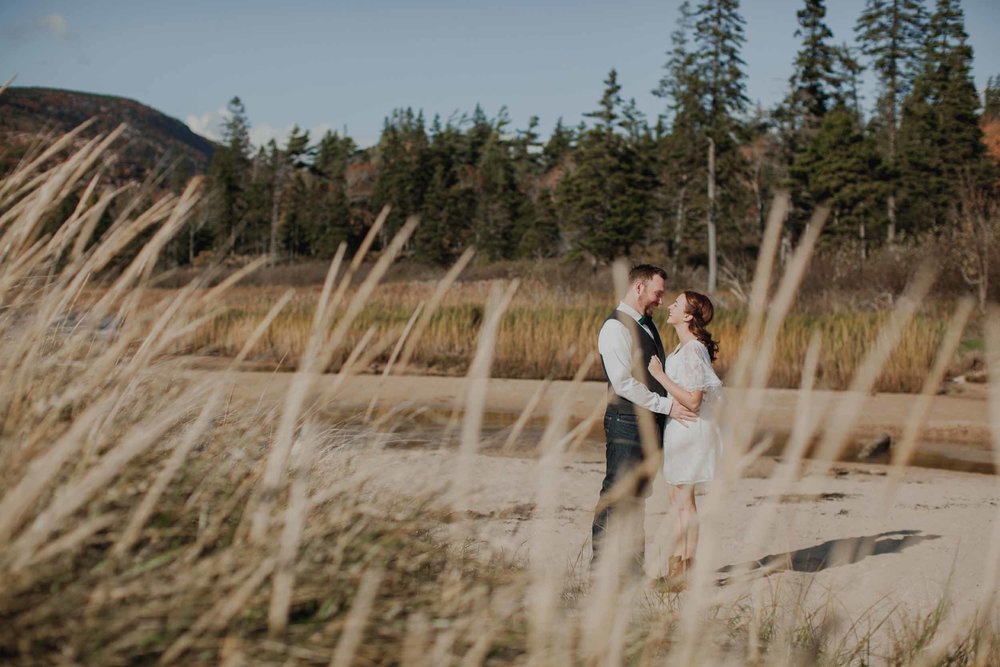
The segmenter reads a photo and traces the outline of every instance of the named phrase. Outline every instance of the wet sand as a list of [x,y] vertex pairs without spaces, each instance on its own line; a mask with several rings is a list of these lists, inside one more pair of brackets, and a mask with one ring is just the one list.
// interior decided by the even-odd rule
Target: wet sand
[[[921,465],[984,472],[992,465],[992,445],[985,385],[969,385],[962,389],[963,395],[939,395],[934,397],[919,436],[925,460]],[[347,415],[367,408],[377,396],[376,409],[449,413],[463,406],[467,389],[465,378],[426,376],[393,376],[385,380],[378,376],[366,375],[354,376],[337,390],[335,376],[327,375],[320,379],[317,389],[322,404],[332,413]],[[861,444],[886,435],[894,442],[900,438],[916,404],[915,395],[881,393],[865,397],[863,410],[851,429],[852,442]],[[532,414],[540,420],[548,413],[548,406],[572,391],[569,419],[576,424],[604,411],[606,384],[599,382],[585,382],[575,386],[569,381],[555,381],[548,384]],[[544,382],[537,380],[489,379],[484,411],[497,420],[513,422],[529,404]],[[758,433],[771,433],[779,445],[792,429],[800,392],[792,389],[767,389],[757,428]],[[236,391],[254,399],[265,396],[276,402],[287,390],[293,374],[266,372],[239,372]],[[851,396],[846,392],[815,390],[811,397],[813,409],[823,412],[834,411]],[[741,392],[727,389],[724,396],[727,401],[745,400]],[[599,418],[591,435],[591,440],[601,440]],[[194,375],[206,371],[193,368],[184,372]],[[935,465],[934,457],[941,457],[940,465]],[[206,361],[187,362],[204,366]]]

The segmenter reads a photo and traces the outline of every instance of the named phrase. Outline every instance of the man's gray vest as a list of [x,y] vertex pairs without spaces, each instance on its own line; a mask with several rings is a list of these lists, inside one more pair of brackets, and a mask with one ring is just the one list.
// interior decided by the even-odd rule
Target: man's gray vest
[[[649,373],[648,366],[649,361],[655,354],[662,362],[665,358],[664,350],[657,328],[652,324],[648,325],[654,336],[650,337],[632,317],[625,313],[616,309],[605,321],[616,320],[625,325],[633,340],[633,350],[638,349],[640,352],[638,360],[632,369],[632,376],[651,391],[664,397],[668,394],[659,382]],[[658,426],[662,428],[665,422],[666,415],[650,412],[615,393],[608,378],[608,406],[605,414],[634,414],[645,413],[652,414]],[[605,366],[605,376],[608,377]]]

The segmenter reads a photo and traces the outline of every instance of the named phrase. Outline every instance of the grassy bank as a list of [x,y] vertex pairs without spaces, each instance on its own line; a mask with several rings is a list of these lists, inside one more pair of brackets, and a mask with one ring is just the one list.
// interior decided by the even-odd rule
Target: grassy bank
[[[570,379],[596,347],[597,333],[614,304],[609,294],[557,292],[540,283],[523,283],[500,324],[493,354],[493,374],[498,377]],[[773,387],[798,387],[810,338],[818,334],[821,344],[817,388],[845,389],[889,318],[890,310],[838,311],[826,313],[793,311],[782,323],[768,383]],[[414,349],[409,372],[464,375],[473,357],[484,314],[488,283],[455,284]],[[255,326],[284,291],[276,288],[236,288],[222,301],[208,323],[177,348],[178,353],[232,356],[238,352]],[[909,324],[874,385],[879,392],[918,392],[947,328],[947,314],[928,309]],[[429,298],[434,283],[390,283],[371,297],[348,333],[350,344],[357,343],[372,326],[376,338],[385,337],[387,349],[372,360],[369,370],[380,371],[391,353],[390,343],[399,338],[414,310]],[[304,352],[319,293],[318,288],[300,288],[260,343],[251,350],[251,357],[295,369]],[[721,308],[709,330],[722,342],[717,367],[724,378],[741,347],[747,315],[745,308]],[[676,337],[665,321],[665,308],[656,315],[668,351]],[[585,378],[593,380],[604,379],[599,364],[594,364]],[[348,352],[343,351],[334,358],[330,370],[337,371]]]

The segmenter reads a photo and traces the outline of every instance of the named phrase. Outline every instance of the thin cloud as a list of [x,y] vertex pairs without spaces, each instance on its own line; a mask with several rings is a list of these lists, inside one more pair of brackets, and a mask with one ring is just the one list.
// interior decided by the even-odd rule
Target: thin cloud
[[231,116],[226,108],[219,108],[219,109],[198,115],[188,115],[185,119],[186,124],[195,133],[214,141],[218,141],[221,139],[222,123]]
[[256,147],[262,147],[272,140],[280,147],[284,144],[292,128],[292,124],[284,128],[275,127],[267,123],[252,124],[249,132],[251,143]]
[[[201,114],[193,114],[186,116],[185,122],[192,131],[213,141],[221,141],[223,125],[232,115],[224,107]],[[267,123],[251,124],[249,135],[251,143],[255,149],[266,146],[272,140],[280,147],[284,146],[295,124],[290,124],[284,127],[277,127]],[[334,129],[329,125],[324,123],[309,129],[310,143],[316,143],[326,131]]]
[[61,39],[67,38],[69,34],[69,24],[66,18],[62,15],[58,13],[54,13],[39,18],[36,22],[37,27],[46,33],[57,37]]

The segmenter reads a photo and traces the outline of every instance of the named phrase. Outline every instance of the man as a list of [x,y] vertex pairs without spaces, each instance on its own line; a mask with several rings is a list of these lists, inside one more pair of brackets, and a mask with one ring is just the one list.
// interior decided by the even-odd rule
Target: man
[[662,303],[667,275],[664,269],[643,263],[630,269],[628,290],[618,307],[605,321],[599,333],[598,347],[609,385],[608,404],[604,419],[606,439],[606,472],[592,527],[593,562],[597,559],[605,533],[611,525],[631,514],[634,564],[641,571],[644,547],[643,523],[646,497],[651,494],[651,482],[659,465],[663,431],[667,416],[684,421],[694,420],[697,415],[674,401],[648,371],[648,363],[653,355],[665,360],[663,345],[650,314]]

